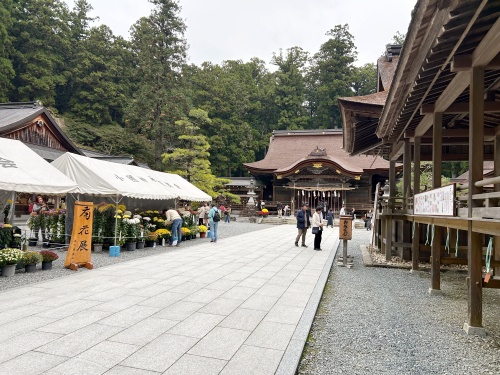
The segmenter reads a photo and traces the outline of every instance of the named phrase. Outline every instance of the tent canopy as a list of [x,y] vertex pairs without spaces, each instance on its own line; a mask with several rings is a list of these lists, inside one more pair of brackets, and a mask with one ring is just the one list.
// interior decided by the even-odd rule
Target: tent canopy
[[176,178],[183,179],[178,176],[151,170],[135,166],[115,163],[74,154],[66,153],[53,161],[52,165],[69,177],[77,182],[81,193],[102,196],[122,196],[143,199],[172,199],[177,198],[195,201],[205,201],[212,200],[209,196],[186,181],[187,186]]
[[78,192],[78,188],[77,184],[56,168],[46,161],[20,141],[4,138],[0,138],[0,190],[28,193],[65,194],[69,192]]

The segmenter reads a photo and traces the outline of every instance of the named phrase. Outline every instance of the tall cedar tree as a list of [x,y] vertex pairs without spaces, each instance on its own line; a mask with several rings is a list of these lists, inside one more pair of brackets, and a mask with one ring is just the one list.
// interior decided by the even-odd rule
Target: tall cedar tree
[[289,130],[300,129],[307,127],[308,121],[307,111],[304,105],[306,100],[305,91],[304,71],[306,63],[308,62],[308,53],[304,51],[299,47],[293,47],[286,50],[285,54],[281,49],[279,54],[274,54],[271,63],[277,66],[276,77],[275,102],[279,112],[279,117],[275,128],[280,130],[291,129]]
[[347,24],[344,25],[338,25],[325,34],[331,38],[321,46],[319,52],[313,56],[311,71],[309,78],[309,102],[312,124],[312,128],[318,129],[327,128],[341,128],[342,124],[341,117],[337,102],[337,97],[343,97],[352,96],[353,92],[351,88],[353,69],[353,64],[356,59],[357,54],[353,35],[349,33],[349,28]]
[[132,27],[132,48],[136,56],[138,65],[135,71],[138,81],[138,88],[127,110],[127,124],[130,130],[137,134],[145,134],[154,144],[155,169],[162,169],[162,155],[166,150],[175,146],[178,136],[174,124],[187,113],[187,104],[182,82],[181,68],[186,61],[186,42],[184,38],[186,27],[183,21],[179,16],[180,8],[177,0],[149,0],[155,6],[150,16],[142,18]]
[[68,67],[64,59],[69,55],[70,47],[68,20],[68,10],[65,4],[58,0],[25,0],[15,2],[12,13],[12,18],[16,20],[10,27],[13,48],[12,57],[13,65],[16,75],[13,81],[13,89],[9,96],[11,101],[26,101],[41,100],[45,105],[55,105],[56,87],[66,84]]
[[14,21],[11,14],[13,4],[12,0],[3,0],[0,3],[0,102],[8,101],[8,95],[9,91],[12,87],[11,80],[15,74],[9,55],[11,51],[11,38],[8,31]]

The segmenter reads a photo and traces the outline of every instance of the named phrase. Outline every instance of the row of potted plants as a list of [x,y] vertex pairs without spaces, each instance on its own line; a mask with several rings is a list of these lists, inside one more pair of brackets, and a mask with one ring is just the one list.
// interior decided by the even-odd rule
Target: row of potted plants
[[[120,205],[116,206],[111,204],[101,203],[95,206],[93,228],[93,239],[94,251],[102,251],[103,244],[113,244],[116,236],[116,243],[122,246],[129,250],[141,249],[145,247],[153,247],[156,242],[160,245],[167,243],[170,239],[171,235],[171,224],[167,224],[162,214],[156,210],[148,210],[143,212],[132,214],[132,212],[127,210],[125,205]],[[208,229],[204,226],[196,226],[194,214],[188,211],[187,214],[182,215],[183,222],[182,229],[183,240],[194,239],[199,232],[201,237],[205,237]]]
[[42,240],[46,248],[50,241],[55,247],[65,243],[65,234],[66,210],[60,209],[55,210],[43,211],[40,213],[32,212],[27,222],[27,226],[29,227],[30,231],[29,246],[36,246],[40,232],[42,236]]
[[2,276],[7,277],[15,275],[15,270],[24,267],[26,273],[32,273],[36,271],[36,265],[42,262],[42,270],[48,270],[52,269],[52,262],[60,257],[55,253],[47,250],[38,252],[39,251],[24,251],[13,248],[8,248],[0,250],[0,266],[2,270]]

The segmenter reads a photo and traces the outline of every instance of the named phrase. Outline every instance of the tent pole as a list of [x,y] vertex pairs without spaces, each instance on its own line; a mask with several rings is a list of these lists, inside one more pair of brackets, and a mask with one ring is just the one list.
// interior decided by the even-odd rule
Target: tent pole
[[114,235],[114,246],[118,245],[117,244],[117,221],[118,221],[117,217],[118,213],[117,214],[118,208],[118,202],[119,204],[118,198],[118,194],[116,195],[115,206],[115,226]]

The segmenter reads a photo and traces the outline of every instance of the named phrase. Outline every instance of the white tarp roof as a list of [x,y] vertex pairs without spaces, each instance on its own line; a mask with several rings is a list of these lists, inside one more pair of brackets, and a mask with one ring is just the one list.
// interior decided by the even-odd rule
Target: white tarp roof
[[70,192],[78,192],[78,188],[77,184],[46,161],[22,142],[5,138],[0,138],[0,190],[30,193],[63,194]]
[[209,196],[192,185],[184,187],[176,180],[174,185],[174,176],[178,176],[130,165],[120,164],[73,154],[66,153],[52,162],[53,166],[78,183],[81,193],[102,196],[123,196],[142,199],[172,199],[177,198],[196,201],[212,200]]

